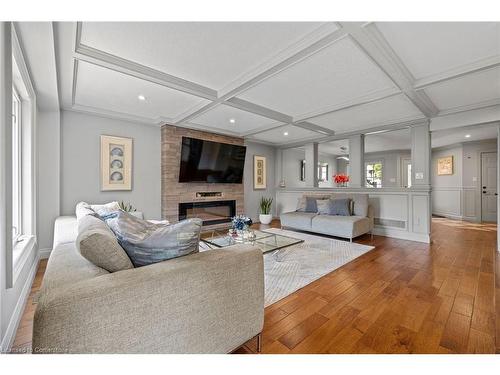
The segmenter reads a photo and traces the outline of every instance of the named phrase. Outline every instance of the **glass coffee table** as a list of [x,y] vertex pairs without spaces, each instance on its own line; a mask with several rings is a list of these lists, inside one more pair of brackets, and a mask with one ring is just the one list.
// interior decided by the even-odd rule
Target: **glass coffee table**
[[278,255],[281,250],[287,247],[304,242],[304,240],[258,230],[251,230],[256,236],[252,238],[248,238],[234,237],[229,234],[227,229],[214,229],[200,239],[212,249],[217,248],[221,248],[237,244],[249,244],[260,248],[263,253],[274,251],[274,255]]

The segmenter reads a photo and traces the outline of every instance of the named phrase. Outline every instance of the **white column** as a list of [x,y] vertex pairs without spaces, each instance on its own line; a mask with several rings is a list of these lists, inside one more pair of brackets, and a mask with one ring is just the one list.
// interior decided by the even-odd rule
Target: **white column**
[[305,145],[305,177],[306,187],[318,187],[318,143],[312,143]]
[[431,154],[431,143],[429,123],[427,123],[411,127],[411,143],[412,147],[411,151],[412,175],[412,187],[430,188]]
[[360,187],[364,187],[365,174],[364,167],[364,134],[357,134],[349,137],[349,160],[350,176],[349,187],[359,188]]
[[11,37],[11,22],[0,22],[0,268],[0,273],[2,276],[0,283],[0,290],[12,287],[12,273],[13,269],[12,264],[12,60]]

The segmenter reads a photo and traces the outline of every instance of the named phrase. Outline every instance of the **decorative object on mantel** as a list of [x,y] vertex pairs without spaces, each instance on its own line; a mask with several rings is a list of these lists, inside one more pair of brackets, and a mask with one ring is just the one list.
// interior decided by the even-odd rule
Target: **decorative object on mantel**
[[437,171],[438,175],[453,175],[453,156],[446,156],[448,157],[438,158],[437,163]]
[[346,187],[348,182],[349,182],[349,176],[345,174],[337,174],[333,176],[335,183],[340,187]]
[[101,143],[101,191],[132,190],[132,139],[129,138],[101,135],[100,139]]
[[254,155],[254,189],[257,190],[262,189],[266,189],[267,185],[266,184],[266,176],[267,172],[266,163],[266,157],[262,156]]
[[260,203],[260,207],[259,220],[261,224],[270,224],[272,220],[271,207],[273,200],[273,198],[269,198],[261,197]]

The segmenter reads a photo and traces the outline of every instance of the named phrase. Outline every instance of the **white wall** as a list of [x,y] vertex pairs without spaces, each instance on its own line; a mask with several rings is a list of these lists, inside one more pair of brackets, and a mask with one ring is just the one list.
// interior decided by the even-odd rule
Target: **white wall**
[[52,248],[54,220],[60,215],[60,112],[43,112],[39,111],[37,118],[37,158],[38,166],[37,221],[38,243],[40,251],[43,253]]
[[[157,219],[161,217],[161,140],[160,127],[137,123],[111,119],[68,111],[63,111],[61,115],[61,215],[74,215],[75,205],[80,201],[85,201],[93,203],[102,203],[116,200],[129,202],[138,210],[143,212],[146,218]],[[125,137],[133,138],[133,175],[131,191],[100,191],[100,135],[111,135]]]
[[[250,217],[255,221],[258,219],[259,211],[259,204],[261,197],[272,198],[274,199],[275,195],[275,187],[279,182],[275,172],[275,158],[276,150],[274,147],[251,142],[245,142],[246,148],[246,156],[244,170],[244,200],[245,214]],[[254,155],[262,156],[266,157],[267,175],[267,188],[262,190],[254,190],[253,185],[253,161]],[[275,216],[276,208],[276,203],[273,202],[271,213]]]
[[[432,194],[432,213],[437,215],[478,222],[482,221],[481,220],[481,152],[496,152],[496,140],[487,140],[478,142],[468,142],[447,147],[433,150],[432,155],[432,172],[431,176]],[[454,156],[454,175],[437,176],[437,159],[446,156]]]

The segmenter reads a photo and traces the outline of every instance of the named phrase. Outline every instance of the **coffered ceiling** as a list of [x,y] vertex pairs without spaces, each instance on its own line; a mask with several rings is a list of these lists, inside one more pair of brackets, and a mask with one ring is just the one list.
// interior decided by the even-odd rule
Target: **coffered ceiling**
[[239,23],[193,22],[132,23],[58,22],[53,24],[61,108],[158,125],[166,123],[244,137],[260,142],[277,145],[285,145],[307,140],[319,140],[356,131],[416,122],[480,108],[500,108],[500,23],[377,23],[243,22]]

